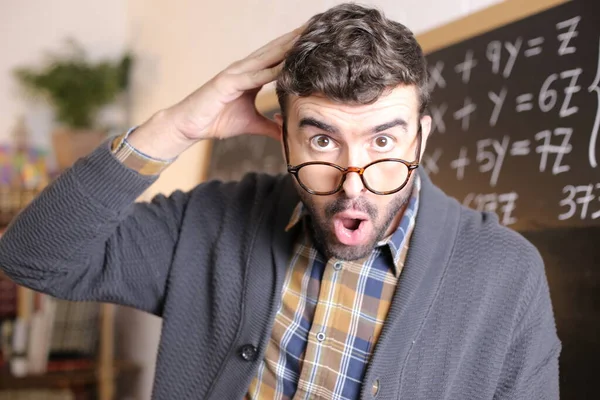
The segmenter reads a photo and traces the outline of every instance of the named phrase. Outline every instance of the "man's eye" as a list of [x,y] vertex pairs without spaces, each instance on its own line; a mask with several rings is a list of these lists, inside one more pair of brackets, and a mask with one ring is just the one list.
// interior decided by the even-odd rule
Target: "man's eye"
[[392,150],[394,148],[395,144],[394,139],[388,136],[384,135],[375,138],[373,144],[373,148],[374,146],[375,150],[383,152]]
[[329,150],[334,148],[335,144],[333,140],[327,136],[323,135],[320,135],[316,136],[311,139],[311,146],[317,150]]

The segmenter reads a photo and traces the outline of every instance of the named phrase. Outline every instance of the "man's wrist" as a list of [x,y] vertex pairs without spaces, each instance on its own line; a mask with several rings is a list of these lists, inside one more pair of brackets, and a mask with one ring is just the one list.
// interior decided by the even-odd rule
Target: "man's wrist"
[[173,162],[177,158],[169,159],[158,159],[142,152],[130,144],[128,140],[129,136],[138,127],[133,127],[128,132],[113,139],[111,145],[111,151],[117,160],[129,168],[143,175],[158,175]]
[[172,123],[167,111],[159,111],[143,124],[130,133],[127,142],[138,151],[146,156],[156,160],[174,160],[195,142],[185,138],[176,132],[176,129]]
[[168,118],[162,110],[141,126],[132,127],[128,132],[113,139],[111,146],[111,151],[120,162],[129,168],[138,172],[143,175],[158,175],[177,159],[178,155],[193,144],[193,141],[183,139],[178,135],[174,134],[172,127],[168,122]]

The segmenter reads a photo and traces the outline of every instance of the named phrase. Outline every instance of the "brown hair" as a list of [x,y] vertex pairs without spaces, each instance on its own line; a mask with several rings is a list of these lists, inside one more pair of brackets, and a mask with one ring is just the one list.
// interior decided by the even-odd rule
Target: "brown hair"
[[306,96],[320,94],[334,101],[349,104],[369,104],[374,102],[386,91],[403,84],[416,86],[420,97],[420,111],[423,112],[429,102],[426,61],[421,48],[411,31],[402,24],[388,19],[378,9],[366,8],[355,4],[345,3],[334,7],[311,18],[306,28],[286,57],[282,71],[277,81],[276,91],[282,113],[285,115],[286,99],[288,95]]

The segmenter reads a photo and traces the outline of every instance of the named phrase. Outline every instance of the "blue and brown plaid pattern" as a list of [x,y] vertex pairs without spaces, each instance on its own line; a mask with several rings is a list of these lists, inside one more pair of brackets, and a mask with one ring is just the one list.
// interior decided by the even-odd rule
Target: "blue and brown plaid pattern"
[[[305,226],[296,247],[284,282],[282,298],[263,360],[248,390],[246,399],[355,399],[359,397],[363,376],[384,324],[405,259],[417,212],[420,183],[416,175],[413,194],[410,199],[398,228],[391,236],[380,242],[368,257],[355,261],[325,260],[313,246],[309,233]],[[299,222],[305,224],[306,220],[301,218],[303,211],[300,203],[293,215],[288,228]]]
[[136,149],[128,143],[127,138],[129,135],[136,127],[132,127],[127,132],[112,139],[111,144],[111,151],[118,161],[125,165],[127,167],[143,175],[152,176],[158,175],[175,160],[161,160],[153,158],[143,153]]

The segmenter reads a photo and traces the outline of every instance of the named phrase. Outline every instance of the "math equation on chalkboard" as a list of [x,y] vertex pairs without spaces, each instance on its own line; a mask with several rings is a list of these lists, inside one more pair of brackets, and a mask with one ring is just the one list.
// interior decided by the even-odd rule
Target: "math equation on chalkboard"
[[442,49],[428,55],[429,83],[432,96],[429,113],[432,119],[432,130],[422,164],[435,183],[466,206],[482,211],[495,212],[504,225],[524,230],[561,226],[580,226],[600,224],[600,168],[599,164],[600,94],[600,6],[597,1],[573,1]]

